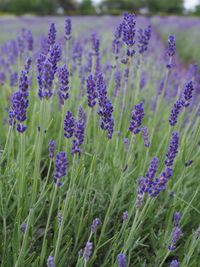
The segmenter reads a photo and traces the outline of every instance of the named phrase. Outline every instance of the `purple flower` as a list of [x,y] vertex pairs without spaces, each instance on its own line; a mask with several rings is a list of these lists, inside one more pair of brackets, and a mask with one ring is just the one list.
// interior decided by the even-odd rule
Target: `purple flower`
[[145,147],[149,147],[150,145],[149,139],[149,135],[148,128],[145,126],[141,128],[142,135],[143,137]]
[[126,258],[125,254],[122,253],[118,254],[118,258],[117,256],[118,262],[118,267],[126,267],[127,266],[126,263]]
[[167,167],[156,179],[152,181],[150,187],[148,189],[148,194],[152,197],[157,197],[162,190],[163,192],[166,188],[166,187],[168,180],[172,175],[172,169]]
[[167,154],[166,155],[165,162],[164,160],[165,165],[169,167],[172,166],[173,166],[174,160],[178,151],[179,140],[179,136],[178,132],[173,132],[172,135],[168,150]]
[[30,58],[29,57],[26,61],[25,66],[24,64],[24,69],[28,75],[29,71],[30,73],[31,62],[32,64],[32,59]]
[[65,22],[65,38],[66,40],[70,40],[71,38],[71,18],[70,17],[66,17]]
[[193,162],[193,160],[189,160],[185,163],[185,167],[189,167]]
[[170,262],[170,267],[180,267],[180,265],[179,261],[175,259],[176,260],[172,260],[171,264]]
[[54,140],[50,140],[49,145],[49,158],[52,159],[54,158],[55,149],[56,147],[56,142]]
[[51,97],[53,93],[52,92],[52,88],[54,77],[54,71],[53,66],[49,61],[48,59],[44,59],[46,58],[42,55],[40,55],[39,59],[38,57],[38,62],[37,66],[38,70],[38,82],[39,86],[38,95],[40,99],[47,98],[47,99]]
[[59,68],[58,71],[59,88],[59,94],[60,102],[63,106],[64,105],[64,101],[68,99],[69,97],[69,92],[68,94],[69,88],[69,73],[65,64],[64,66]]
[[176,245],[178,241],[179,241],[183,234],[181,230],[178,226],[177,226],[173,228],[171,241],[169,247],[168,245],[168,250],[173,251],[176,249]]
[[86,124],[86,115],[82,107],[79,107],[78,114],[78,119],[75,124],[74,132],[73,136],[74,136],[72,148],[72,152],[71,150],[72,155],[77,154],[75,153],[81,154],[81,151],[80,146],[83,144],[84,140],[84,135]]
[[93,235],[96,231],[101,222],[99,218],[95,218],[92,223],[91,226],[91,232]]
[[14,125],[16,120],[18,122],[17,127],[17,131],[21,133],[23,133],[27,128],[27,126],[24,126],[22,123],[26,120],[27,108],[29,104],[28,95],[28,78],[26,72],[23,70],[22,69],[19,81],[19,90],[13,93],[11,97],[12,106],[9,112],[9,121],[10,125]]
[[169,119],[169,123],[172,127],[173,126],[177,123],[177,119],[182,107],[183,107],[183,101],[181,100],[177,100],[174,105],[171,111],[170,117]]
[[181,217],[181,213],[179,212],[175,212],[173,216],[173,223],[175,227],[178,226],[179,226],[179,224]]
[[136,53],[135,52],[132,48],[135,43],[135,39],[136,25],[135,15],[127,12],[124,13],[124,18],[122,24],[122,38],[123,42],[127,45],[127,57],[132,56]]
[[96,32],[92,33],[91,37],[92,49],[94,53],[94,55],[98,55],[99,53],[99,48],[100,42],[98,38],[96,33],[94,33]]
[[107,131],[107,135],[109,139],[111,139],[114,131],[114,120],[112,116],[113,111],[113,107],[111,102],[110,101],[107,96],[107,90],[105,82],[102,74],[101,73],[98,75],[97,82],[97,86],[98,98],[99,108],[98,113],[101,119],[101,121],[100,125],[103,130]]
[[89,240],[86,244],[85,249],[84,247],[83,257],[86,262],[88,261],[92,253],[92,250],[93,246],[92,242],[89,242]]
[[96,89],[96,84],[95,79],[94,79],[92,74],[88,76],[87,83],[87,94],[88,102],[88,106],[92,108],[93,107],[96,105],[96,99],[98,95]]
[[56,72],[57,68],[57,64],[61,59],[61,46],[57,44],[55,44],[51,47],[50,52],[49,60],[52,65],[53,71],[54,69],[54,75]]
[[138,43],[139,53],[142,54],[146,51],[147,51],[150,38],[151,38],[151,27],[149,24],[148,28],[147,28],[143,30],[144,29],[139,29],[138,32]]
[[135,105],[135,109],[132,112],[132,114],[130,122],[129,129],[132,133],[137,134],[141,131],[140,130],[139,127],[141,126],[143,117],[144,117],[144,113],[143,104],[142,102],[140,103]]
[[49,46],[53,46],[55,44],[56,38],[56,31],[55,24],[53,23],[51,23],[49,28],[48,37],[48,42]]
[[167,52],[170,57],[173,57],[175,55],[176,49],[176,41],[174,36],[172,35],[170,35],[168,39],[168,45]]
[[33,42],[34,44],[32,32],[29,30],[26,31],[26,35],[27,47],[28,51],[33,51]]
[[64,136],[67,138],[71,138],[73,135],[75,127],[75,118],[74,118],[72,113],[69,111],[67,111],[66,114],[64,121]]
[[53,257],[50,255],[47,260],[47,267],[55,267],[55,262],[54,257]]
[[27,224],[25,223],[24,222],[21,226],[21,230],[24,235],[25,233],[27,228]]
[[194,82],[190,81],[186,84],[183,94],[183,98],[184,98],[183,104],[185,107],[189,106],[190,102],[188,101],[192,98],[192,94],[194,90],[193,83]]
[[65,176],[66,174],[66,172],[68,164],[68,160],[65,152],[61,152],[57,154],[56,155],[55,163],[54,178],[54,182],[57,186],[61,186],[62,185],[61,178]]
[[149,167],[146,173],[146,177],[151,180],[155,177],[155,174],[157,170],[158,166],[158,162],[159,162],[157,157],[154,157],[151,162]]
[[124,211],[126,212],[123,212],[122,216],[123,222],[127,221],[129,217],[128,212],[129,211]]

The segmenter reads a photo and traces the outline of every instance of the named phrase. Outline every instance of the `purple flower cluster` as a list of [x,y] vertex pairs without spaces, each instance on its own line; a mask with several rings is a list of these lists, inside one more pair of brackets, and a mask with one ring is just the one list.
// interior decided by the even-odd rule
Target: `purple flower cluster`
[[21,133],[23,133],[27,128],[27,126],[23,125],[23,122],[26,120],[27,116],[27,109],[29,104],[28,95],[29,97],[28,88],[29,84],[27,75],[26,71],[22,70],[20,75],[19,82],[19,90],[13,93],[11,97],[12,106],[9,112],[9,124],[12,125],[10,126],[15,125],[16,121],[18,122],[17,127],[17,131]]
[[111,139],[113,134],[114,128],[114,120],[112,116],[113,111],[113,107],[111,102],[110,101],[107,96],[107,90],[105,82],[102,74],[101,73],[98,75],[97,86],[98,98],[99,108],[98,113],[101,119],[101,123],[100,125],[103,130],[107,131],[107,135],[109,139]]
[[165,161],[164,162],[167,167],[173,166],[174,160],[178,151],[179,140],[179,136],[178,132],[173,132],[172,135],[168,150],[167,154],[166,155]]
[[92,108],[93,107],[96,105],[96,99],[98,96],[96,87],[96,83],[95,79],[94,79],[92,74],[90,74],[87,79],[87,94],[88,102],[88,106]]
[[90,227],[91,230],[91,232],[93,235],[96,231],[101,222],[99,218],[95,218],[92,223],[91,225],[91,229]]
[[112,43],[112,51],[115,56],[116,61],[117,60],[119,56],[120,51],[122,46],[122,41],[119,39],[121,39],[122,31],[122,24],[120,24],[116,29],[114,35],[115,38],[114,39]]
[[92,250],[93,246],[92,242],[89,242],[89,240],[86,244],[85,249],[84,247],[83,257],[86,262],[88,261],[92,253]]
[[130,122],[129,129],[132,133],[137,134],[140,132],[140,128],[139,127],[141,126],[143,117],[144,117],[144,113],[143,104],[142,102],[140,103],[135,105],[135,109],[132,112],[132,114]]
[[54,140],[50,140],[49,145],[49,158],[52,159],[53,159],[55,154],[56,142]]
[[183,102],[183,106],[188,107],[190,103],[189,101],[192,97],[192,94],[194,90],[193,82],[191,81],[189,81],[186,85],[183,93],[183,97],[184,101]]
[[49,28],[48,37],[48,43],[50,47],[54,45],[56,40],[56,31],[55,24],[53,23],[51,23]]
[[120,255],[119,253],[117,258],[118,262],[118,267],[126,267],[127,266],[126,263],[126,257],[124,253],[120,253]]
[[122,38],[123,42],[127,45],[127,55],[128,57],[132,56],[131,57],[135,54],[135,50],[132,48],[135,43],[136,24],[135,15],[127,12],[126,12],[125,11],[122,25]]
[[51,48],[49,54],[49,60],[48,58],[49,62],[53,65],[52,66],[54,73],[55,74],[57,70],[57,65],[58,63],[61,59],[61,46],[57,44],[54,44]]
[[50,267],[55,267],[55,262],[54,257],[50,255],[47,260],[47,266]]
[[174,260],[172,260],[171,264],[170,262],[170,267],[180,267],[180,264],[178,260],[176,259]]
[[180,112],[183,107],[188,107],[190,105],[190,101],[192,97],[194,89],[193,82],[191,81],[189,81],[185,86],[182,96],[179,100],[176,101],[171,111],[170,117],[169,120],[169,124],[172,126],[176,125],[178,116]]
[[94,55],[98,56],[99,54],[99,50],[100,42],[98,37],[97,36],[96,32],[94,32],[93,34],[92,32],[91,38],[92,48]]
[[138,45],[139,53],[142,54],[146,51],[147,51],[149,43],[151,36],[151,27],[149,24],[148,28],[144,29],[144,30],[140,28],[138,31]]
[[74,117],[73,118],[73,114],[69,111],[67,111],[66,114],[64,121],[64,136],[67,138],[71,138],[73,135],[75,127],[76,121]]
[[169,56],[169,57],[173,57],[175,55],[176,51],[176,41],[174,36],[172,35],[170,35],[168,39],[168,45],[167,52]]
[[148,128],[145,126],[141,128],[141,130],[144,142],[145,147],[147,147],[147,149],[150,145],[149,139],[149,135]]
[[169,124],[172,126],[176,125],[178,117],[179,114],[183,106],[183,101],[181,100],[177,100],[174,105],[171,111],[170,117],[169,120]]
[[81,152],[80,146],[83,144],[84,140],[84,135],[86,124],[86,115],[82,107],[79,107],[78,114],[78,119],[75,124],[73,136],[75,138],[73,139],[72,152],[71,150],[72,155],[77,154],[77,152],[80,156]]
[[68,160],[65,152],[61,152],[57,154],[56,155],[55,163],[54,178],[54,182],[57,186],[61,186],[62,185],[61,178],[65,176],[66,174],[66,172],[68,164]]
[[181,218],[180,212],[178,215],[176,214],[173,216],[176,217],[176,220],[173,221],[174,225],[174,227],[172,231],[172,235],[170,243],[168,247],[168,250],[173,251],[176,249],[176,245],[178,241],[179,241],[183,234],[179,226],[180,216]]
[[72,30],[71,22],[71,18],[70,17],[66,17],[65,22],[65,38],[66,40],[70,40],[71,38],[71,28]]
[[53,94],[52,89],[54,77],[54,73],[53,66],[49,61],[49,60],[44,57],[44,55],[40,55],[40,56],[37,61],[38,75],[38,82],[39,86],[38,93],[39,98],[42,99],[44,98],[49,99]]
[[61,105],[64,105],[65,99],[66,101],[69,97],[69,92],[68,94],[69,88],[69,73],[67,68],[65,64],[64,66],[59,68],[58,71],[59,88],[59,97]]

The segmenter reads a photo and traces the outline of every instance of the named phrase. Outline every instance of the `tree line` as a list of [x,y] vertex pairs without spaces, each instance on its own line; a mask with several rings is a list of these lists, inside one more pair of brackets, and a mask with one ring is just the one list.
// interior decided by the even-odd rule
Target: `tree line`
[[[129,11],[133,10],[137,13],[156,14],[160,13],[167,14],[182,14],[184,11],[184,0],[102,0],[98,5],[94,5],[93,0],[84,0],[80,1],[76,0],[0,0],[0,11],[5,12],[18,14],[31,13],[44,15],[47,14],[62,14],[66,13],[71,14],[81,14],[85,15],[90,14],[121,14],[123,10]],[[195,12],[199,11],[198,6]]]

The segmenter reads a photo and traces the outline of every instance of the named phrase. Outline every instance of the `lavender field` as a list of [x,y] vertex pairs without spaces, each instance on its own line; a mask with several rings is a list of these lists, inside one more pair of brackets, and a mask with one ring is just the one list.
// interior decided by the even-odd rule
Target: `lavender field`
[[177,18],[147,18],[128,13],[120,17],[36,17],[32,16],[0,18],[0,111],[0,143],[1,147],[0,154],[0,263],[2,267],[93,267],[200,267],[200,186],[199,182],[200,148],[200,123],[199,108],[200,94],[198,61],[200,62],[197,33],[200,20]]

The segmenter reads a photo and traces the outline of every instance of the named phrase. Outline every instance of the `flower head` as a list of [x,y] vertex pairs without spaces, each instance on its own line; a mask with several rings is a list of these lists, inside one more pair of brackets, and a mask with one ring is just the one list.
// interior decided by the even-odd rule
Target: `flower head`
[[126,257],[124,253],[122,253],[118,254],[118,258],[117,256],[118,262],[118,267],[126,267],[127,266],[126,263]]
[[49,158],[52,159],[54,158],[55,149],[56,147],[56,142],[54,140],[50,140],[49,145]]
[[62,185],[61,178],[65,176],[66,174],[66,172],[68,164],[68,160],[65,152],[61,152],[56,155],[55,163],[54,178],[54,182],[57,186],[61,186]]
[[70,40],[71,38],[71,18],[70,17],[66,17],[65,22],[65,38],[66,40]]
[[69,92],[68,94],[69,88],[69,73],[65,64],[63,67],[58,68],[58,72],[59,88],[59,94],[60,102],[63,106],[65,99],[66,101],[69,97]]
[[99,218],[95,218],[92,223],[91,226],[91,233],[95,233],[97,229],[101,222]]
[[85,249],[84,247],[83,257],[86,262],[88,261],[92,253],[92,250],[93,246],[92,242],[89,242],[89,240],[86,244]]
[[179,136],[178,132],[173,132],[172,135],[168,150],[167,154],[166,155],[165,161],[164,162],[167,167],[173,166],[174,160],[178,151],[179,140]]
[[48,38],[48,42],[49,46],[53,46],[55,44],[56,38],[56,31],[55,24],[53,23],[51,23],[49,29]]
[[64,121],[64,136],[67,138],[71,138],[73,135],[75,127],[75,118],[74,118],[72,113],[69,111],[67,111]]
[[130,122],[129,129],[132,133],[137,134],[140,132],[140,128],[139,127],[141,126],[143,117],[144,117],[144,113],[143,104],[142,102],[140,103],[135,105],[135,109],[132,112],[132,114]]
[[171,264],[170,262],[170,267],[180,267],[180,264],[178,260],[176,259],[174,260],[172,260]]

